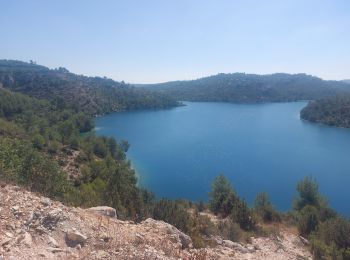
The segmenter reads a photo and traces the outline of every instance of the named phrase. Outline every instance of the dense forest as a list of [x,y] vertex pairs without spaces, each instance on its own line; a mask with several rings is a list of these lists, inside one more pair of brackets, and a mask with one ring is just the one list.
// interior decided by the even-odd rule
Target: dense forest
[[[58,72],[33,64],[9,62],[11,64],[21,64],[26,68],[17,70],[13,68],[3,66],[1,71],[2,87],[0,87],[0,181],[20,185],[66,204],[83,207],[106,205],[116,208],[119,218],[140,221],[148,217],[168,222],[190,235],[196,247],[210,246],[210,237],[218,235],[233,241],[247,241],[252,236],[266,236],[275,234],[274,225],[263,225],[278,223],[297,226],[300,234],[308,239],[316,259],[350,259],[350,220],[336,214],[328,205],[319,192],[316,180],[308,176],[297,184],[298,197],[294,201],[292,211],[285,213],[280,213],[275,209],[266,193],[261,193],[257,195],[254,205],[249,206],[245,200],[239,196],[225,176],[220,175],[213,180],[208,203],[177,200],[159,199],[151,192],[138,187],[135,172],[126,156],[129,145],[127,141],[106,137],[97,137],[93,133],[81,135],[94,127],[93,114],[114,111],[112,104],[118,104],[118,109],[150,108],[175,105],[173,100],[165,98],[159,103],[152,103],[153,98],[164,96],[143,90],[139,91],[124,85],[125,91],[120,92],[112,90],[119,87],[101,85],[95,87],[84,85],[96,79],[73,75],[61,68]],[[104,89],[117,96],[117,101],[108,96],[108,101],[104,100]],[[133,105],[134,93],[147,103]],[[94,90],[101,95],[93,96],[94,102],[85,100]],[[215,215],[218,221],[213,223],[207,214]],[[93,106],[99,104],[109,104],[100,110]],[[36,75],[35,70],[44,71]],[[65,94],[66,89],[72,96]],[[69,79],[75,78],[75,84]],[[78,84],[80,77],[84,81]],[[147,99],[148,95],[152,95],[152,99]]]
[[111,79],[98,77],[89,77],[73,74],[66,69],[61,67],[57,69],[50,69],[46,67],[38,65],[33,62],[28,63],[19,61],[9,60],[0,60],[0,86],[18,92],[29,95],[33,97],[47,99],[53,101],[60,107],[69,107],[91,115],[101,114],[116,111],[120,111],[133,109],[154,108],[166,108],[179,105],[175,100],[158,93],[146,90],[138,89],[122,82],[117,82]]
[[198,101],[229,102],[251,103],[260,102],[278,102],[304,100],[312,100],[344,93],[345,92],[350,93],[350,89],[349,85],[343,82],[335,81],[326,81],[319,78],[303,74],[293,74],[295,75],[281,73],[268,75],[261,75],[237,73],[231,74],[221,74],[189,81],[177,81],[157,84],[139,85],[145,89],[155,90],[181,101]]
[[300,113],[302,119],[312,122],[320,123],[332,126],[343,127],[350,128],[350,95],[345,95],[341,96],[337,96],[318,100],[310,102]]

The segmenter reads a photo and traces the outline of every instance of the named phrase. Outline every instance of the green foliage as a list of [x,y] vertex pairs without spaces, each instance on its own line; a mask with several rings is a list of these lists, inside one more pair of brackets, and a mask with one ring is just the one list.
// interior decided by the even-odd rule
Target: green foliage
[[81,185],[79,189],[80,191],[80,196],[82,200],[79,204],[82,206],[86,207],[90,207],[98,205],[103,205],[104,201],[103,198],[106,191],[106,183],[98,177],[91,182],[85,183]]
[[271,203],[267,193],[262,192],[264,193],[261,193],[257,194],[254,204],[254,209],[257,215],[265,222],[273,222],[271,221],[280,222],[281,218],[278,212],[276,211]]
[[[256,231],[255,213],[265,221],[279,221],[279,215],[274,209],[266,194],[258,194],[253,212],[246,203],[237,196],[228,180],[222,174],[214,180],[210,194],[209,208],[216,214],[228,218],[220,221],[216,228],[207,216],[202,216],[196,210],[192,215],[194,205],[188,201],[156,200],[153,194],[138,187],[136,175],[125,155],[130,146],[126,140],[117,142],[114,138],[98,137],[92,135],[81,135],[81,133],[91,130],[94,126],[91,115],[128,109],[168,107],[178,103],[161,95],[138,89],[108,79],[92,78],[74,75],[63,68],[56,70],[50,70],[42,66],[12,61],[0,61],[0,83],[6,88],[31,95],[31,97],[23,94],[10,91],[0,87],[0,180],[18,184],[52,198],[59,199],[68,204],[86,207],[104,205],[116,208],[119,218],[139,221],[147,217],[163,220],[190,234],[196,247],[205,246],[203,235],[208,236],[218,233],[231,240],[240,240],[245,231]],[[350,227],[349,220],[340,217],[328,207],[318,191],[318,184],[312,177],[307,177],[296,185],[299,196],[294,203],[296,222],[302,235],[309,237],[315,256],[337,259],[350,259],[350,243],[349,239]],[[304,97],[311,94],[282,96],[273,89],[286,77],[290,80],[315,80],[301,75],[290,77],[283,75],[276,75],[280,78],[274,82],[272,88],[257,97],[254,88],[260,89],[260,84],[253,86],[254,91],[239,101],[271,101]],[[226,92],[224,101],[232,101],[237,98],[224,85],[231,82],[238,94],[247,91],[242,88],[246,83],[238,83],[246,76],[235,75],[237,82],[229,81],[232,75],[224,79],[221,86]],[[72,172],[62,172],[63,166],[67,165],[65,160],[72,160],[79,174],[68,177]],[[196,206],[199,211],[206,210],[206,205],[202,201]],[[294,82],[288,86],[302,87]],[[203,95],[195,98],[207,99],[203,91]],[[223,97],[213,95],[214,99],[219,100]],[[346,101],[341,101],[342,105],[346,105]]]
[[59,169],[56,163],[52,160],[34,149],[30,143],[24,141],[7,139],[8,138],[0,138],[0,179],[7,181],[14,182],[27,187],[31,190],[39,192],[47,196],[57,198],[63,198],[64,194],[68,188],[69,184],[64,174]]
[[[5,60],[0,60],[0,82],[5,88],[38,98],[44,98],[52,101],[59,110],[70,109],[82,111],[86,115],[94,115],[117,111],[136,109],[143,109],[166,108],[179,105],[175,100],[159,93],[155,93],[147,90],[133,87],[122,82],[117,82],[110,79],[98,77],[89,77],[78,75],[71,73],[65,69],[50,69],[36,64],[17,61]],[[81,115],[77,115],[76,121],[81,132],[87,131],[92,128],[91,120]],[[2,112],[6,115],[6,109]],[[10,104],[15,104],[11,101]]]
[[342,95],[345,93],[349,93],[349,89],[346,83],[334,81],[327,81],[304,74],[288,74],[280,73],[268,75],[258,75],[241,73],[225,74],[222,73],[217,75],[201,78],[196,80],[168,82],[164,83],[145,85],[145,88],[163,93],[178,100],[193,101],[230,102],[240,103],[263,102],[278,102],[302,100],[312,100],[337,95]]
[[328,220],[320,224],[317,230],[310,235],[310,240],[313,252],[317,259],[325,258],[330,259],[350,259],[350,221],[340,217],[336,217]]
[[199,212],[203,212],[206,208],[207,210],[207,205],[205,204],[203,200],[199,200],[196,204],[196,206]]
[[300,114],[303,119],[313,122],[320,123],[332,126],[343,127],[350,128],[350,112],[349,108],[350,104],[350,95],[346,94],[348,95],[344,95],[327,98],[309,102],[307,106],[302,110]]
[[338,214],[332,209],[325,205],[323,206],[319,209],[319,217],[321,222],[327,221],[327,220],[338,217]]
[[225,176],[221,174],[215,178],[212,184],[211,193],[210,191],[209,197],[210,195],[209,207],[212,212],[216,214],[220,214],[224,217],[230,214],[237,200],[237,197],[229,181],[230,180],[227,180]]
[[300,211],[298,215],[298,229],[300,234],[305,237],[308,237],[310,233],[316,229],[319,223],[319,214],[318,209],[313,206],[309,205],[308,205],[304,207]]
[[71,138],[78,135],[78,130],[77,130],[75,125],[74,124],[71,120],[66,120],[59,124],[58,129],[58,133],[60,134],[61,138],[61,142],[64,144],[69,144]]
[[162,199],[155,203],[153,214],[154,219],[158,220],[162,220],[173,225],[184,232],[189,232],[191,229],[191,217],[188,211],[189,207],[188,204],[183,201],[177,200],[175,201],[166,199]]
[[212,188],[210,194],[209,192],[210,197],[209,206],[210,210],[215,214],[220,214],[223,218],[229,215],[232,221],[239,224],[240,228],[247,231],[255,229],[256,225],[256,221],[254,217],[253,213],[249,208],[246,202],[238,197],[234,191],[230,183],[225,176],[221,174],[215,178],[212,184]]
[[[27,187],[32,190],[38,191],[47,196],[58,198],[69,204],[87,207],[101,205],[108,205],[116,208],[120,218],[142,219],[145,215],[150,216],[152,212],[149,193],[142,191],[138,188],[135,174],[126,158],[125,153],[130,145],[125,141],[117,142],[114,138],[96,137],[92,135],[83,136],[79,134],[93,127],[92,118],[85,113],[79,112],[80,108],[67,108],[65,102],[59,98],[50,102],[41,100],[0,88],[0,124],[0,133],[4,136],[14,139],[6,139],[6,145],[1,146],[0,171],[2,180],[13,182]],[[70,172],[63,173],[59,170],[73,154],[72,149],[79,153],[74,163],[81,174],[74,177],[70,183],[67,176]],[[60,166],[54,161],[58,159]],[[19,136],[23,140],[16,140]]]
[[232,209],[231,218],[233,221],[239,224],[240,228],[246,231],[250,231],[255,229],[256,227],[256,221],[252,212],[249,208],[247,204],[244,200],[239,200],[234,204],[234,208]]
[[307,205],[315,207],[319,209],[321,206],[323,202],[321,197],[318,191],[318,186],[317,182],[314,178],[310,177],[305,177],[303,180],[298,182],[297,185],[297,190],[299,194],[299,196],[294,202],[294,208],[295,210],[299,210],[303,209]]
[[323,199],[318,190],[318,186],[317,182],[314,178],[310,177],[306,177],[297,183],[297,189],[299,196],[295,199],[294,204],[294,209],[296,210],[297,222],[298,228],[301,235],[308,237],[311,232],[317,229],[319,223],[335,217],[336,215],[334,211],[328,208],[326,201]]
[[19,137],[25,137],[25,133],[23,129],[14,123],[12,122],[10,122],[0,118],[0,136]]
[[47,148],[48,153],[52,155],[52,154],[56,154],[58,152],[59,148],[59,143],[56,141],[50,141]]
[[198,248],[205,247],[207,244],[207,240],[206,242],[204,238],[203,240],[203,236],[208,237],[217,234],[218,231],[216,226],[213,223],[208,216],[204,216],[197,213],[199,212],[195,212],[191,218],[191,229],[189,233],[189,234],[192,240],[194,248]]
[[37,134],[33,136],[32,141],[33,147],[38,149],[40,150],[44,148],[45,144],[45,140],[43,136],[39,134]]
[[80,133],[87,132],[93,129],[95,126],[94,122],[91,117],[88,116],[82,113],[79,113],[74,117],[75,123]]
[[226,219],[219,222],[218,225],[219,234],[225,239],[227,239],[232,241],[237,242],[241,240],[243,236],[243,232],[239,224],[236,223],[236,222],[229,218],[230,219]]
[[310,177],[308,177],[298,183],[297,188],[299,195],[294,205],[297,226],[300,234],[310,239],[311,245],[315,259],[350,259],[350,220],[338,216],[334,210],[330,209],[322,198],[318,191],[318,186],[316,181]]
[[136,219],[137,222],[146,218],[152,218],[153,216],[153,210],[156,199],[154,193],[151,192],[145,189],[140,189],[141,202],[141,206],[143,206],[139,208],[139,213]]
[[105,158],[107,155],[108,151],[108,147],[104,140],[102,139],[96,139],[93,145],[93,151],[95,155],[101,158]]

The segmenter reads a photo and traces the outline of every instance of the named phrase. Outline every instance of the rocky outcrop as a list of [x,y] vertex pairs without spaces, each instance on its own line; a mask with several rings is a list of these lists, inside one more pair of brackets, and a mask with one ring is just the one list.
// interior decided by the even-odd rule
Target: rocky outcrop
[[138,224],[128,221],[117,220],[112,208],[86,209],[67,207],[58,202],[44,198],[15,186],[3,185],[0,188],[0,259],[121,259],[279,259],[283,260],[294,259],[307,259],[312,257],[304,243],[298,236],[286,231],[282,231],[279,237],[261,238],[251,238],[251,244],[242,244],[223,239],[219,237],[215,237],[216,244],[211,247],[198,249],[193,248],[191,238],[170,224],[152,219],[148,219]]
[[172,234],[176,242],[181,244],[181,248],[183,249],[188,248],[193,248],[192,241],[190,237],[177,229],[177,228],[163,221],[159,221],[149,218],[143,222],[144,225],[149,226],[153,228],[162,230],[169,234]]

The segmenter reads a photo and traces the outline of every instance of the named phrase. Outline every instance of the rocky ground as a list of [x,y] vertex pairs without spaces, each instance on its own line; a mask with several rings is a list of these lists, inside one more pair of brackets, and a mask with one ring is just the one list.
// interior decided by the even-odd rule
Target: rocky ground
[[264,238],[251,238],[251,244],[241,244],[215,237],[216,245],[210,248],[194,249],[190,238],[171,225],[164,222],[148,219],[138,224],[131,222],[118,220],[113,209],[106,207],[86,209],[67,207],[58,202],[42,197],[18,187],[1,184],[0,189],[0,260],[17,259],[284,259],[311,259],[311,255],[301,239],[297,236],[282,229],[279,236]]

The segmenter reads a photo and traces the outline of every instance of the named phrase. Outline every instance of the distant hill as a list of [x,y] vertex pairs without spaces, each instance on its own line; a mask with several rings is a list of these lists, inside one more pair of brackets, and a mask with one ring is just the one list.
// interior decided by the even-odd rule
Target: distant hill
[[342,82],[350,84],[350,79],[345,79],[347,80],[342,80]]
[[88,77],[74,74],[64,68],[52,69],[36,64],[12,60],[0,60],[0,86],[18,92],[29,95],[36,98],[53,100],[59,104],[72,107],[92,115],[115,111],[146,108],[165,108],[179,105],[175,100],[158,93],[143,89],[139,89],[122,82],[117,82],[111,79],[98,77]]
[[261,75],[237,73],[231,74],[221,74],[188,81],[178,81],[155,84],[139,85],[139,87],[156,91],[163,93],[177,100],[190,101],[206,101],[229,102],[277,102],[303,100],[312,100],[335,95],[350,91],[348,84],[337,81],[326,81],[316,77],[304,74],[290,74],[280,73],[268,75]]

